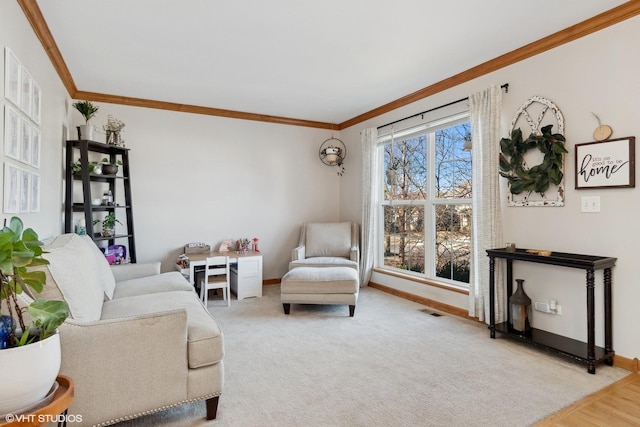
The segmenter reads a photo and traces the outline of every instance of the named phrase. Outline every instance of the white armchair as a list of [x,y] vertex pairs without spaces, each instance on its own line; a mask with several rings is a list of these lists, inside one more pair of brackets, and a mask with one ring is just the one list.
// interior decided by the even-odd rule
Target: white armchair
[[292,252],[292,259],[289,265],[289,270],[298,267],[350,267],[358,271],[359,267],[359,224],[349,222],[340,222],[338,223],[307,223],[302,225],[301,230],[299,244]]
[[289,270],[281,280],[281,298],[285,314],[289,314],[291,304],[330,304],[341,305],[345,304],[349,306],[349,316],[353,318],[359,291],[359,224],[348,222],[339,223],[307,223],[302,226],[299,244],[292,252],[292,259],[289,265]]

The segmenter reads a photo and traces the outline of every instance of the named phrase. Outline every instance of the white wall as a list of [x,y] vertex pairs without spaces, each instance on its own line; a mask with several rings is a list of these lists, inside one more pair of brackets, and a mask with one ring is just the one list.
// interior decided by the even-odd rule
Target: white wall
[[[34,228],[42,238],[56,235],[61,231],[63,194],[61,183],[62,171],[62,150],[64,138],[63,131],[69,105],[67,93],[43,48],[27,21],[17,1],[2,1],[0,5],[0,45],[3,64],[0,68],[0,104],[2,108],[0,115],[0,137],[1,143],[0,156],[3,163],[9,163],[41,175],[41,212],[35,213],[19,214],[26,226]],[[4,63],[5,47],[9,48],[18,58],[41,88],[42,92],[41,149],[41,167],[37,169],[4,156],[4,104],[11,104],[4,96]],[[4,166],[0,178],[4,189]],[[2,218],[7,219],[14,215],[3,213]]]
[[[165,271],[170,270],[185,242],[202,241],[216,246],[225,239],[260,238],[259,247],[264,254],[264,279],[280,278],[286,271],[292,248],[297,244],[300,224],[306,221],[334,221],[339,219],[339,180],[336,169],[323,165],[318,156],[319,145],[330,136],[330,131],[151,109],[96,103],[101,108],[92,122],[102,127],[109,113],[126,123],[123,135],[130,159],[133,206],[138,262],[161,260]],[[72,117],[74,126],[82,122],[80,115],[74,109]],[[100,142],[105,135],[99,134]]]
[[[640,57],[636,54],[640,49],[640,16],[451,89],[342,131],[342,136],[352,154],[360,147],[359,133],[361,129],[379,126],[389,122],[466,96],[494,84],[510,83],[509,92],[503,96],[503,134],[507,137],[509,125],[516,109],[532,96],[537,95],[551,99],[564,112],[568,154],[566,158],[565,172],[566,203],[564,207],[506,207],[504,213],[505,241],[515,242],[521,247],[617,257],[618,261],[613,271],[614,347],[617,354],[630,358],[640,357],[640,341],[638,333],[640,289],[635,268],[640,247],[640,227],[636,218],[640,205],[640,189],[574,190],[574,144],[593,141],[592,134],[597,124],[591,113],[595,113],[614,130],[613,137],[640,136],[640,122],[638,118],[637,95],[640,91]],[[515,277],[525,279],[525,289],[534,301],[558,300],[563,309],[563,316],[552,316],[534,312],[534,326],[578,339],[586,340],[585,271],[518,263],[514,263]],[[358,218],[360,198],[360,164],[350,163],[350,173],[343,178],[341,216]],[[376,274],[373,281],[465,308],[467,302],[454,295],[443,296],[441,291]],[[580,213],[580,197],[596,195],[601,197],[602,212],[597,214]],[[602,272],[596,275],[597,343],[603,345],[601,300]],[[636,147],[636,159],[638,164],[640,147]]]

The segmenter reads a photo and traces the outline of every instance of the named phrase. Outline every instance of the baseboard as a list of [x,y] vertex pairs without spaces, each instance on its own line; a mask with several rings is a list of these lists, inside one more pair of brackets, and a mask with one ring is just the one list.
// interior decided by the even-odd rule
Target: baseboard
[[640,362],[638,358],[631,359],[616,354],[614,357],[614,366],[630,371],[634,373],[640,373]]
[[[399,290],[373,282],[369,282],[369,286],[399,297],[416,302],[440,311],[468,319],[478,321],[478,318],[470,317],[467,311],[463,309],[409,293],[404,291]],[[640,373],[640,362],[638,358],[633,358],[633,359],[615,354],[614,357],[614,366],[627,370],[634,373]]]
[[393,288],[370,281],[368,286],[375,288],[402,298],[416,302],[443,312],[451,314],[468,319],[477,321],[478,319],[469,316],[467,310],[423,297]]

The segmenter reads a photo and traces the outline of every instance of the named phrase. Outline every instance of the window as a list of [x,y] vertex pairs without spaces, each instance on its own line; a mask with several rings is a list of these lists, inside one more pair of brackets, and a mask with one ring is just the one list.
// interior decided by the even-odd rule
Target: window
[[385,268],[405,270],[409,273],[464,287],[468,286],[469,280],[471,249],[471,221],[472,175],[470,143],[470,125],[467,112],[452,117],[379,138],[380,148],[384,150],[383,184],[384,194],[379,212],[382,220],[378,222],[383,230],[378,252],[382,254],[380,265]]

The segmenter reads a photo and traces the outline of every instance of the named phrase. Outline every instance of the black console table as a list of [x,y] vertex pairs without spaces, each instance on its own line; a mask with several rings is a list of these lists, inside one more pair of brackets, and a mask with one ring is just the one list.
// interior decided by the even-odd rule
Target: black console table
[[[496,331],[502,333],[511,338],[540,347],[554,350],[587,365],[587,369],[590,374],[595,374],[596,365],[603,362],[612,366],[614,353],[612,346],[612,269],[617,259],[612,257],[606,257],[554,252],[547,256],[530,253],[525,249],[518,249],[511,251],[501,248],[486,250],[490,260],[489,294],[490,304],[490,322],[489,326],[491,338],[495,338]],[[513,293],[513,260],[561,266],[586,270],[587,337],[587,343],[538,329],[533,328],[530,333],[524,334],[510,329],[510,310],[507,308],[507,322],[495,324],[495,258],[505,259],[507,264],[506,290],[507,298]],[[595,317],[594,302],[595,270],[603,269],[604,279],[604,348],[595,346]]]

